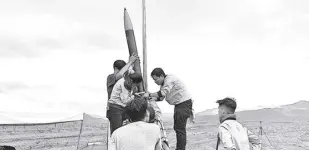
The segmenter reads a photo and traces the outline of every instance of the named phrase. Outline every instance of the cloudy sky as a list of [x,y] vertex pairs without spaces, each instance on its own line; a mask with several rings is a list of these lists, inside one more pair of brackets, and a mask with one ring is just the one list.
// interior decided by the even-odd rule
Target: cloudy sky
[[[147,0],[147,30],[148,70],[149,74],[154,67],[161,67],[169,74],[173,74],[180,78],[187,86],[195,101],[194,107],[197,112],[217,107],[216,100],[229,96],[236,98],[241,109],[251,109],[259,107],[268,107],[291,103],[301,100],[309,100],[308,88],[309,84],[309,1],[303,0],[261,0],[257,1],[243,0],[232,1],[188,0]],[[127,8],[133,23],[139,54],[142,59],[142,0],[1,0],[0,5],[0,94],[1,105],[0,115],[24,121],[57,120],[73,116],[85,112],[105,116],[105,110],[107,98],[106,85],[106,76],[113,72],[112,63],[117,59],[128,60],[128,53],[123,24],[123,8]],[[158,104],[164,112],[173,112],[173,107],[164,102]],[[157,91],[159,87],[155,85],[149,75],[148,80],[150,92]]]

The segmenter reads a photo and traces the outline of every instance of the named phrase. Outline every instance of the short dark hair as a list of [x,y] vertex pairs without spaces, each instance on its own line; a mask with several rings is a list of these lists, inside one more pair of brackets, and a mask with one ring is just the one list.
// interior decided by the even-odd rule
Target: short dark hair
[[113,65],[113,67],[119,69],[117,70],[121,70],[126,64],[126,62],[122,60],[116,60]]
[[126,114],[127,114],[129,118],[132,122],[141,121],[145,118],[148,105],[148,102],[143,98],[135,98],[135,99],[127,103],[127,104],[124,109]]
[[162,75],[165,77],[166,77],[166,75],[162,68],[156,68],[151,72],[151,76],[155,76],[154,75],[158,77]]
[[140,73],[136,73],[136,72],[132,74],[129,74],[128,76],[133,82],[134,83],[138,83],[142,82],[143,79],[141,74]]
[[237,104],[235,99],[233,98],[225,97],[227,98],[225,98],[221,100],[218,100],[215,102],[219,104],[219,106],[223,105],[229,109],[231,109],[229,110],[233,113],[235,113],[236,107],[237,109]]

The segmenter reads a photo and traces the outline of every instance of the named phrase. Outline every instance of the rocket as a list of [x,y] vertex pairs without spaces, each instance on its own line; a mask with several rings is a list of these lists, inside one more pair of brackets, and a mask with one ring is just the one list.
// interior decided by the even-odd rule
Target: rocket
[[[134,53],[135,53],[138,55],[138,53],[135,38],[133,27],[131,20],[127,11],[125,7],[124,9],[124,25],[126,37],[128,47],[130,56]],[[142,75],[140,63],[139,61],[135,61],[134,64],[134,68],[133,68],[135,72],[140,73]],[[143,92],[144,90],[143,83],[141,83],[141,85],[139,87],[139,92]]]
[[[128,13],[126,9],[124,7],[124,25],[127,42],[130,56],[134,53],[138,53],[136,44],[134,32],[132,23]],[[164,150],[169,150],[169,146],[165,129],[164,128],[162,121],[157,121],[157,122],[161,129],[161,133],[163,138],[162,141],[162,148],[164,148]],[[141,69],[139,60],[134,63],[134,71],[141,74]],[[155,111],[154,111],[153,107],[149,106],[149,103],[148,106],[147,110],[149,111],[150,115],[155,115]],[[141,83],[139,87],[139,92],[141,92],[145,91],[145,89],[143,83]]]

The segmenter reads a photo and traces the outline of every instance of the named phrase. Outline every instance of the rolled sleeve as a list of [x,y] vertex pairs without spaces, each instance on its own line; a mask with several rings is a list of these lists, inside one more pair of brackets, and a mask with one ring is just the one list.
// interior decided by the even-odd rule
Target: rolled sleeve
[[169,94],[173,87],[172,83],[168,81],[166,81],[163,86],[162,86],[160,91],[163,97],[164,97],[168,96],[166,95]]

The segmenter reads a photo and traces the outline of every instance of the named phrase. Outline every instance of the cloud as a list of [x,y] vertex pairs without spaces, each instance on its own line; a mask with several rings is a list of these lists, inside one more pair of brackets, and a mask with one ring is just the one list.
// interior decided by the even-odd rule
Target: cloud
[[83,22],[54,14],[42,13],[35,14],[31,13],[25,13],[23,14],[17,14],[4,16],[0,22],[0,57],[38,57],[57,50],[86,50],[86,52],[97,50],[117,50],[126,48],[125,34],[122,38],[116,38],[111,32],[107,33],[108,29],[103,26],[90,24],[89,22]]
[[72,36],[70,41],[68,41],[71,45],[79,49],[89,51],[89,48],[93,48],[93,50],[115,50],[126,49],[126,43],[125,36],[122,37],[124,38],[117,38],[103,32],[102,29],[98,29],[100,30],[94,31],[82,32],[74,34],[74,36]]
[[0,57],[18,57],[22,56],[27,57],[34,57],[39,55],[39,52],[37,52],[30,47],[28,45],[30,44],[24,43],[18,39],[4,39],[4,37],[2,38],[0,38]]
[[0,93],[2,89],[2,92],[6,92],[10,91],[21,90],[29,89],[30,87],[20,82],[0,82]]

